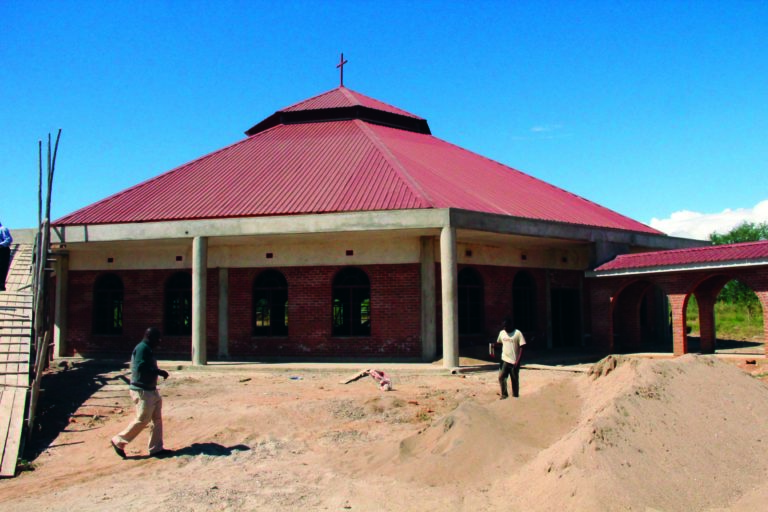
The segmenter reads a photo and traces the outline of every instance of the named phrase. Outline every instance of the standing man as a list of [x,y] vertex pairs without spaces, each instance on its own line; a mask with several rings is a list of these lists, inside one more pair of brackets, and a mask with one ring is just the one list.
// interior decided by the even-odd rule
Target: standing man
[[146,330],[144,337],[133,351],[131,359],[131,380],[129,388],[130,396],[136,407],[136,418],[127,428],[112,438],[111,443],[114,450],[121,458],[126,458],[125,448],[148,424],[150,431],[148,449],[150,457],[156,457],[161,458],[172,454],[171,450],[166,450],[163,445],[162,404],[162,399],[157,389],[158,375],[166,379],[170,376],[167,371],[158,368],[153,348],[157,346],[161,340],[161,334],[158,328],[151,327]]
[[502,343],[502,350],[500,367],[498,380],[501,388],[501,400],[508,399],[508,395],[506,381],[507,377],[511,377],[512,387],[512,397],[519,397],[519,379],[520,361],[524,346],[526,342],[522,333],[513,327],[511,319],[507,318],[504,322],[504,327],[500,332],[497,338],[497,343]]
[[10,246],[13,241],[13,239],[7,227],[3,226],[0,222],[0,291],[6,291],[5,283],[10,264]]

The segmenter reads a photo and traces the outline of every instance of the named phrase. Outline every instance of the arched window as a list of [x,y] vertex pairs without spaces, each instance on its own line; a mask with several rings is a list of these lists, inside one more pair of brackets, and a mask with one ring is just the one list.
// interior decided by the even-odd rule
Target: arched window
[[371,331],[370,296],[370,283],[368,277],[362,270],[355,268],[345,268],[336,275],[333,282],[333,304],[332,308],[333,336],[370,336]]
[[254,281],[253,288],[253,336],[288,336],[288,289],[287,282],[283,274],[274,270],[263,271]]
[[536,327],[536,288],[534,279],[530,272],[526,271],[519,271],[515,276],[513,282],[512,302],[513,308],[513,316],[515,327],[522,331],[533,331]]
[[190,335],[192,327],[192,281],[191,274],[184,272],[178,272],[172,276],[166,283],[165,290],[165,313],[164,322],[166,335]]
[[481,276],[475,268],[467,267],[461,270],[458,274],[458,319],[459,335],[465,335],[482,334],[484,331],[484,287]]
[[122,334],[123,321],[123,284],[120,278],[114,274],[104,274],[97,278],[94,285],[93,300],[93,334],[100,335],[118,335]]

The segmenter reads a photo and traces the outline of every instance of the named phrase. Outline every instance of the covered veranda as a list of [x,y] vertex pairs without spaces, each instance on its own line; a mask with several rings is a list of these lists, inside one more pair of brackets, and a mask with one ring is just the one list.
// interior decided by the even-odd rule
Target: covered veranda
[[763,314],[763,354],[768,356],[768,324],[764,315],[768,308],[768,241],[734,244],[635,254],[621,255],[587,273],[591,301],[592,335],[595,348],[608,353],[623,351],[643,351],[643,347],[657,347],[671,342],[671,350],[675,357],[694,351],[686,326],[686,310],[691,297],[695,296],[699,310],[700,336],[697,352],[714,354],[717,342],[714,306],[719,293],[728,282],[737,280],[752,289],[758,297]]

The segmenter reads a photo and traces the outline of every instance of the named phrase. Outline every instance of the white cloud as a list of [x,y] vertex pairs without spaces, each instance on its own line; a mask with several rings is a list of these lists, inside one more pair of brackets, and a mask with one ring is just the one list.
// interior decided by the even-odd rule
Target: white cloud
[[671,236],[708,240],[711,233],[716,232],[720,234],[726,233],[743,222],[761,223],[768,222],[768,200],[763,200],[752,208],[726,209],[719,213],[702,213],[685,210],[672,213],[670,217],[665,219],[653,218],[648,225]]
[[549,132],[556,131],[562,128],[562,125],[558,124],[551,125],[540,125],[532,127],[529,131],[536,133]]
[[509,138],[512,140],[545,140],[567,138],[571,137],[571,133],[563,131],[566,128],[561,124],[544,124],[531,127],[526,135],[514,135]]

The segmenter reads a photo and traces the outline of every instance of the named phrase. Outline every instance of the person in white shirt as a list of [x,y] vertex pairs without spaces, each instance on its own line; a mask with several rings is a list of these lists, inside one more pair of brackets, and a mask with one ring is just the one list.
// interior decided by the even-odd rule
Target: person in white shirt
[[520,362],[523,351],[523,347],[526,343],[524,336],[520,331],[514,328],[511,319],[507,318],[504,322],[504,327],[500,332],[497,338],[497,342],[502,344],[501,360],[498,380],[501,388],[501,399],[503,400],[509,397],[506,383],[507,377],[511,377],[512,387],[512,397],[519,397],[519,389],[520,385],[519,378]]

